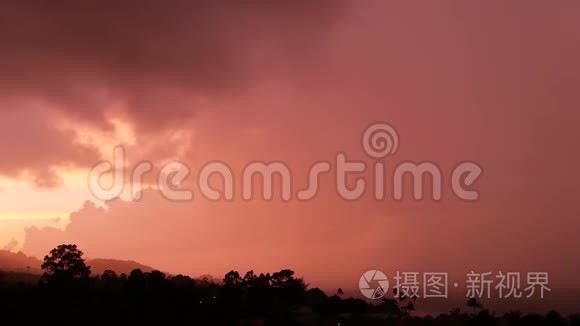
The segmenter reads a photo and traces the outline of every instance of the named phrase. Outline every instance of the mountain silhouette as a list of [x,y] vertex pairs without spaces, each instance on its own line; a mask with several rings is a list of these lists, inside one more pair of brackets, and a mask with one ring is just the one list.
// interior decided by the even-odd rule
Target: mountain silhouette
[[118,274],[130,274],[131,271],[135,269],[139,269],[144,272],[150,272],[156,269],[152,267],[133,261],[128,261],[109,259],[103,259],[99,258],[97,259],[88,259],[86,264],[91,267],[92,274],[102,275],[105,270],[111,270]]
[[[38,274],[42,274],[40,267],[43,264],[41,260],[32,256],[28,256],[21,252],[14,253],[14,252],[4,250],[0,250],[0,270],[11,272]],[[110,270],[114,271],[119,275],[123,273],[128,274],[135,269],[139,269],[144,272],[150,272],[156,269],[155,268],[132,261],[126,261],[120,260],[96,258],[98,259],[87,259],[86,264],[91,267],[92,275],[102,275],[105,270]]]
[[21,252],[15,253],[10,251],[4,250],[0,250],[0,270],[6,271],[19,272],[27,272],[35,274],[41,274],[41,270],[40,267],[42,263],[40,260],[32,256],[28,256]]

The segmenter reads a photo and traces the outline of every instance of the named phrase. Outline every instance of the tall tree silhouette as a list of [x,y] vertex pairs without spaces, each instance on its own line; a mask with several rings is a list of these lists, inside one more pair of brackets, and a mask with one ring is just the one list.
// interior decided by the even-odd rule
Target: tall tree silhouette
[[72,244],[63,244],[51,250],[49,254],[44,257],[44,261],[41,267],[44,272],[42,276],[42,281],[49,284],[63,284],[75,281],[88,280],[91,272],[90,267],[86,265],[84,259],[82,258],[83,252],[78,249],[76,245]]
[[238,272],[236,271],[229,271],[225,276],[223,280],[223,284],[227,286],[236,286],[243,282]]

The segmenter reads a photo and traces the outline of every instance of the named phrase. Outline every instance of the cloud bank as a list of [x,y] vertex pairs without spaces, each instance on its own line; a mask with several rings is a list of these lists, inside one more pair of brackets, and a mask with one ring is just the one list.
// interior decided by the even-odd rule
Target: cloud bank
[[97,129],[103,132],[114,132],[115,126],[110,119],[122,119],[135,131],[137,143],[146,143],[147,135],[164,135],[162,131],[189,128],[195,114],[214,100],[222,100],[244,91],[253,81],[257,60],[267,59],[297,66],[310,59],[320,57],[323,41],[340,11],[340,3],[335,1],[293,1],[288,3],[253,1],[241,3],[237,1],[207,2],[176,1],[168,4],[157,1],[129,1],[121,4],[115,1],[61,2],[56,4],[35,1],[27,3],[3,2],[0,6],[0,37],[3,49],[0,53],[0,108],[4,117],[0,127],[2,139],[18,140],[16,144],[4,144],[9,158],[0,165],[0,173],[12,177],[27,177],[40,187],[53,187],[62,184],[53,168],[76,166],[85,167],[100,157],[95,144],[79,143],[79,129]]

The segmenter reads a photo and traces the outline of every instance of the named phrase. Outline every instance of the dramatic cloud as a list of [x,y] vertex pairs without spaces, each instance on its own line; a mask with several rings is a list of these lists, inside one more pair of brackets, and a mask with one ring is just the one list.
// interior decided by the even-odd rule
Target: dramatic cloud
[[30,227],[25,230],[26,236],[22,251],[40,258],[60,243],[75,243],[91,258],[131,259],[171,273],[204,274],[209,273],[219,277],[232,269],[265,271],[291,267],[318,285],[332,287],[342,283],[350,287],[364,271],[372,267],[387,270],[444,270],[460,277],[471,269],[546,270],[558,276],[551,283],[562,287],[573,280],[580,266],[557,248],[577,246],[578,239],[563,236],[562,228],[569,229],[576,223],[573,219],[559,217],[560,227],[550,227],[551,221],[542,214],[527,210],[528,221],[517,215],[490,216],[486,210],[476,211],[459,202],[392,204],[370,206],[367,201],[349,202],[334,199],[325,192],[311,202],[293,203],[242,201],[211,203],[201,200],[176,203],[167,200],[154,190],[147,190],[140,202],[111,201],[102,209],[87,201],[82,209],[71,214],[69,224],[63,229]]
[[[100,208],[88,201],[80,211],[71,214],[69,224],[62,230],[48,227],[41,229],[33,227],[27,228],[23,251],[40,257],[57,243],[75,242],[92,258],[133,259],[168,271],[200,274],[211,272],[219,275],[229,267],[249,268],[253,265],[262,268],[276,268],[285,264],[297,265],[296,268],[309,269],[308,264],[290,256],[292,252],[307,250],[296,246],[297,241],[312,248],[323,250],[332,250],[334,255],[341,255],[337,248],[357,247],[369,245],[376,246],[380,241],[379,234],[388,220],[375,217],[362,218],[358,221],[344,222],[349,224],[348,232],[342,229],[343,223],[333,223],[345,208],[328,210],[332,215],[320,215],[316,204],[290,209],[278,205],[267,207],[258,202],[251,205],[240,203],[209,203],[202,201],[190,203],[177,203],[169,201],[154,190],[146,190],[141,202],[110,201],[105,208]],[[276,253],[280,255],[278,259],[265,259]],[[240,208],[246,210],[244,216],[239,215]]]
[[195,108],[183,99],[235,91],[251,80],[249,60],[257,47],[269,52],[273,60],[297,60],[301,57],[316,53],[317,44],[336,14],[338,3],[331,1],[316,2],[298,1],[289,3],[247,2],[226,1],[221,3],[178,1],[168,5],[158,1],[131,1],[121,4],[111,1],[91,1],[82,3],[67,1],[58,4],[34,3],[2,3],[3,18],[0,26],[3,51],[0,55],[2,72],[2,94],[38,95],[55,102],[70,114],[95,122],[107,123],[103,111],[103,102],[113,99],[126,101],[131,120],[150,127],[158,127],[187,118]]
[[[39,143],[33,148],[22,148],[21,152],[36,156],[36,166],[13,155],[7,155],[16,167],[0,167],[0,173],[12,176],[26,170],[40,187],[58,186],[58,178],[52,167],[66,163],[83,164],[95,156],[82,154],[95,149],[75,144],[76,130],[67,134],[54,130],[55,121],[66,120],[70,129],[94,127],[107,131],[114,129],[111,118],[121,119],[132,126],[140,144],[146,143],[140,136],[169,128],[190,128],[191,119],[198,110],[213,99],[223,99],[231,94],[243,92],[253,81],[256,60],[266,59],[288,63],[300,68],[301,62],[321,56],[322,42],[339,11],[339,3],[334,1],[295,1],[288,3],[253,1],[241,3],[236,1],[206,2],[176,1],[168,4],[157,1],[129,1],[121,4],[115,1],[61,2],[54,4],[33,1],[28,3],[4,2],[0,5],[0,39],[2,50],[0,54],[0,108],[4,114],[13,116],[4,138],[24,138],[14,131],[29,133],[25,138]],[[20,107],[35,101],[40,104],[31,112]],[[54,154],[45,153],[49,148]]]
[[0,102],[2,107],[12,107],[14,110],[4,110],[0,122],[0,146],[3,150],[2,154],[3,158],[0,162],[0,173],[8,176],[28,179],[34,182],[37,186],[45,188],[60,185],[61,181],[54,168],[59,167],[85,167],[93,165],[100,157],[98,151],[93,147],[81,144],[76,141],[75,133],[71,130],[60,130],[53,127],[54,121],[51,117],[51,111],[33,104]]
[[8,251],[12,251],[16,249],[18,246],[19,242],[13,238],[5,245],[4,246],[2,250]]

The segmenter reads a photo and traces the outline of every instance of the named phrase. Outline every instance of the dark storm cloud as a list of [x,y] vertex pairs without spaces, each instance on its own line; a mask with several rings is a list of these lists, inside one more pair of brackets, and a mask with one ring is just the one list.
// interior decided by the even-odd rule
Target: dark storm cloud
[[[58,186],[62,184],[61,180],[53,167],[84,167],[89,166],[99,159],[99,153],[95,148],[75,142],[75,136],[73,131],[58,130],[52,126],[48,117],[52,112],[44,109],[11,102],[0,102],[0,107],[4,109],[0,123],[0,147],[2,151],[3,157],[0,161],[0,174],[15,178],[23,178],[34,182],[36,186],[43,188],[49,188]],[[6,110],[10,107],[14,110]]]
[[57,2],[43,1],[19,2],[11,1],[0,3],[0,71],[1,94],[39,96],[56,104],[72,116],[106,124],[102,110],[104,102],[111,99],[125,100],[129,107],[128,115],[141,125],[148,126],[180,121],[192,114],[191,102],[181,100],[194,95],[215,96],[234,91],[249,78],[254,67],[245,65],[244,61],[258,43],[267,43],[276,50],[268,54],[283,57],[287,60],[307,60],[319,42],[319,37],[331,26],[338,9],[338,1],[295,1],[289,2],[267,1],[124,1],[61,1]]
[[66,119],[73,129],[88,125],[111,131],[110,115],[120,117],[135,128],[138,140],[145,134],[178,126],[185,127],[198,108],[200,101],[214,98],[222,100],[249,87],[255,72],[261,69],[255,58],[265,61],[277,61],[297,68],[317,56],[339,10],[338,1],[293,1],[289,2],[267,1],[56,1],[1,1],[0,6],[0,109],[9,120],[1,131],[8,157],[0,166],[0,174],[15,177],[25,174],[40,187],[53,187],[62,183],[53,167],[64,166],[89,166],[98,160],[98,151],[89,145],[77,143],[74,132],[64,132],[54,127],[55,119]]

